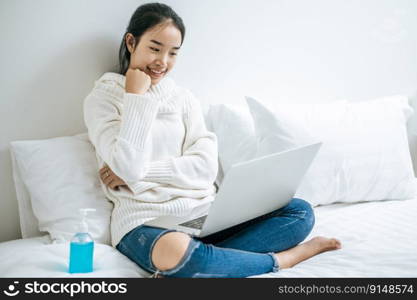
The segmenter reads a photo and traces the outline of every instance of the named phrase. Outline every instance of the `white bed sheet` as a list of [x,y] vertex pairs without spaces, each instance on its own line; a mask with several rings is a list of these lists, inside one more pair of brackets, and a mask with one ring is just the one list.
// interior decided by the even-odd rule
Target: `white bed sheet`
[[[319,235],[339,238],[342,243],[342,249],[335,251],[322,253],[291,268],[282,270],[280,272],[257,275],[251,277],[417,277],[417,199],[399,201],[390,201],[368,202],[352,204],[335,204],[315,208],[316,222],[314,229],[306,239]],[[95,243],[94,272],[83,274],[68,274],[68,262],[69,244],[51,244],[48,236],[0,242],[0,277],[148,277],[149,273],[143,270],[111,246]]]
[[102,277],[147,277],[149,273],[141,269],[137,265],[111,246],[99,243],[95,243],[94,250],[94,261],[93,272],[87,273],[68,273],[69,243],[61,244],[52,244],[48,234],[41,237],[27,238],[0,243],[0,277]]
[[341,239],[342,249],[322,253],[298,264],[290,269],[284,269],[277,273],[270,273],[251,277],[375,277],[379,278],[386,277],[417,277],[417,198],[399,201],[388,201],[366,202],[347,204],[335,204],[328,206],[316,207],[316,225],[306,240],[318,235]]

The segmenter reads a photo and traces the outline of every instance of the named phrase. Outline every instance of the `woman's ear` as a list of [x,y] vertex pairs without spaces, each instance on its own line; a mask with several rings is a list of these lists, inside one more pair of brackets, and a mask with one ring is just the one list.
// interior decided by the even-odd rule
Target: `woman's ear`
[[126,36],[125,40],[127,48],[130,53],[133,53],[134,52],[135,44],[135,40],[134,36],[130,33],[129,32]]

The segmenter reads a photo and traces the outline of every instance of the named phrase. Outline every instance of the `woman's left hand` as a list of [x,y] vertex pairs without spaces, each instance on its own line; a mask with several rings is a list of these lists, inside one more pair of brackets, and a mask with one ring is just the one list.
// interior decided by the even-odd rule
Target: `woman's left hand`
[[102,180],[105,185],[113,189],[118,189],[118,186],[127,186],[127,184],[119,177],[106,165],[99,171],[99,172],[101,180]]

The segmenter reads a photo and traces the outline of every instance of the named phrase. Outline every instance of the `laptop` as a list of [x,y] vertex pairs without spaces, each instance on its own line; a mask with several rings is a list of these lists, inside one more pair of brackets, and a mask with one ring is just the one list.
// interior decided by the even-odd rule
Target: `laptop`
[[219,187],[217,194],[208,211],[192,220],[188,217],[163,216],[144,223],[146,225],[169,229],[175,229],[189,234],[196,237],[204,237],[217,232],[269,213],[286,205],[291,201],[300,183],[323,143],[318,142],[246,161],[234,164],[225,175]]

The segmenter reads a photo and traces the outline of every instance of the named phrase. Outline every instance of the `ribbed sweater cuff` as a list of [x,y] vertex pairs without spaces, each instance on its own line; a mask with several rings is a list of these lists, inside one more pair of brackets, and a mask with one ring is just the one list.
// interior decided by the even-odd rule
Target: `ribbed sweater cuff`
[[125,93],[123,100],[124,106],[121,118],[121,127],[119,136],[129,142],[138,149],[143,149],[151,127],[159,108],[160,101],[153,97],[149,96],[130,93]]
[[167,159],[163,160],[155,161],[147,163],[146,171],[145,175],[143,179],[145,181],[168,183],[171,181],[173,174],[173,164],[172,159]]
[[150,182],[139,181],[137,182],[126,182],[127,185],[134,195],[137,195],[148,189],[153,187],[154,185],[154,183]]

